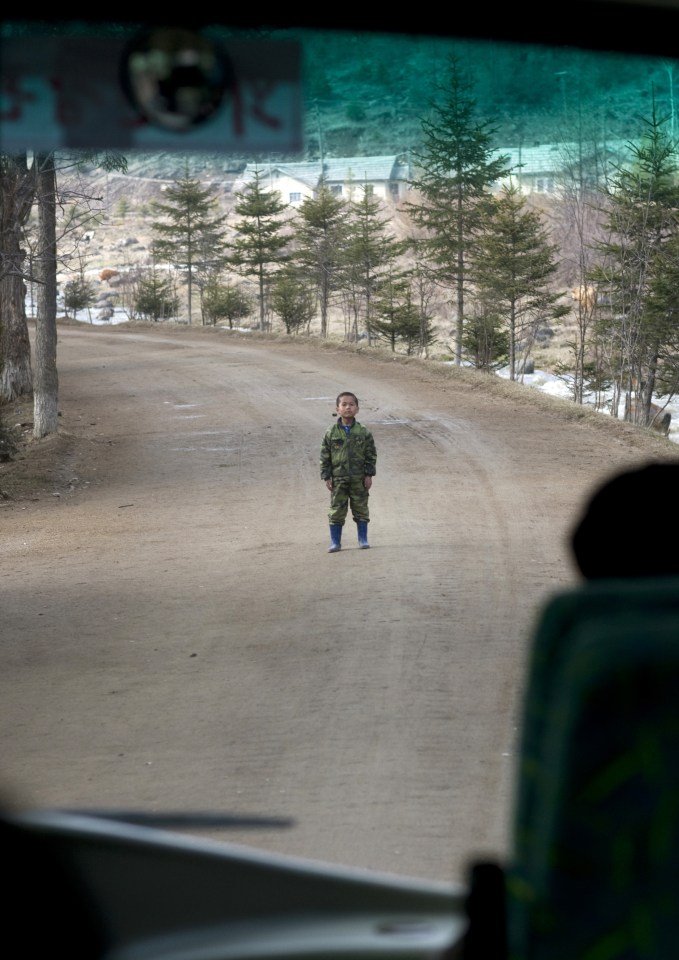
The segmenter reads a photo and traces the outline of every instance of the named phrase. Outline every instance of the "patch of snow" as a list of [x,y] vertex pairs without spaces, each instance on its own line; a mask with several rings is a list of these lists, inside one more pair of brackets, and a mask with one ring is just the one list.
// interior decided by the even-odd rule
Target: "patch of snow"
[[[558,377],[546,371],[537,370],[532,374],[525,374],[517,381],[528,387],[538,389],[547,394],[560,398],[572,399],[572,378],[564,377]],[[662,398],[654,396],[654,402],[672,415],[668,438],[675,443],[679,443],[679,398],[675,398],[669,402]],[[504,368],[498,371],[498,375],[506,379],[510,378],[508,368]],[[605,416],[611,416],[611,410],[606,407],[596,411]],[[585,397],[585,403],[594,407],[594,399]],[[611,395],[604,394],[604,400],[611,400]]]

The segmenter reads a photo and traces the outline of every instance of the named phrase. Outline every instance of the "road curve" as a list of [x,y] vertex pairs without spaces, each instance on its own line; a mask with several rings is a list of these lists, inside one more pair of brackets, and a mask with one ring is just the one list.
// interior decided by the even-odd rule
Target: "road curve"
[[[62,444],[53,478],[37,499],[8,501],[0,511],[3,644],[1,747],[6,788],[32,806],[199,810],[294,818],[291,829],[209,830],[211,837],[308,858],[415,877],[457,882],[476,856],[505,856],[510,821],[516,725],[526,645],[537,608],[548,595],[576,580],[565,538],[588,491],[611,471],[659,456],[657,443],[560,415],[513,384],[502,396],[428,364],[375,359],[367,352],[325,349],[311,344],[184,330],[67,327],[58,336]],[[340,389],[354,390],[361,401],[359,418],[376,436],[379,466],[371,495],[371,550],[359,551],[349,522],[341,554],[327,555],[327,491],[318,476],[319,443]],[[41,440],[28,455],[50,456]]]

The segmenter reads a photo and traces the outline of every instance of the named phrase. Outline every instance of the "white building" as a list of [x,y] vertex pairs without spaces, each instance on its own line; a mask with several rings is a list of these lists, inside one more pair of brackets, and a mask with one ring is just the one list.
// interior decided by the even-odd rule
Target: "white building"
[[492,159],[508,156],[507,166],[511,168],[511,176],[498,181],[496,185],[499,190],[510,181],[524,194],[541,193],[551,194],[559,191],[560,185],[569,180],[591,185],[603,182],[607,173],[611,172],[616,166],[629,162],[630,148],[628,141],[610,141],[605,143],[567,142],[552,144],[537,143],[530,146],[498,148],[492,152]]
[[254,179],[256,170],[260,173],[261,182],[265,189],[278,192],[283,202],[295,206],[315,196],[322,179],[333,193],[345,199],[360,199],[360,190],[367,188],[374,196],[386,201],[397,202],[405,195],[410,169],[397,155],[383,156],[339,158],[328,158],[323,161],[250,163],[233,185],[233,193],[239,193]]

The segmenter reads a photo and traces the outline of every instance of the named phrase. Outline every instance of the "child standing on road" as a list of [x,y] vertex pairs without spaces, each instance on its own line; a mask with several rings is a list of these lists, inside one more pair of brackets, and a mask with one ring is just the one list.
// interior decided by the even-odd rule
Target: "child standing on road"
[[357,397],[351,392],[343,391],[336,399],[337,421],[326,432],[321,443],[320,462],[320,474],[331,494],[329,516],[331,543],[328,552],[333,553],[341,550],[342,529],[350,506],[353,519],[357,525],[359,549],[368,549],[367,529],[369,518],[368,499],[373,477],[376,473],[376,446],[371,432],[356,420],[359,404]]

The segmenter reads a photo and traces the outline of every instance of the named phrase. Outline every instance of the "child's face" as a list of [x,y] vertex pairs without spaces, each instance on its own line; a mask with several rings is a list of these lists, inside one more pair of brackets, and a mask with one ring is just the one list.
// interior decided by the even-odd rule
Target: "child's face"
[[355,419],[358,411],[358,404],[353,397],[347,396],[342,396],[337,405],[337,412],[344,422]]

